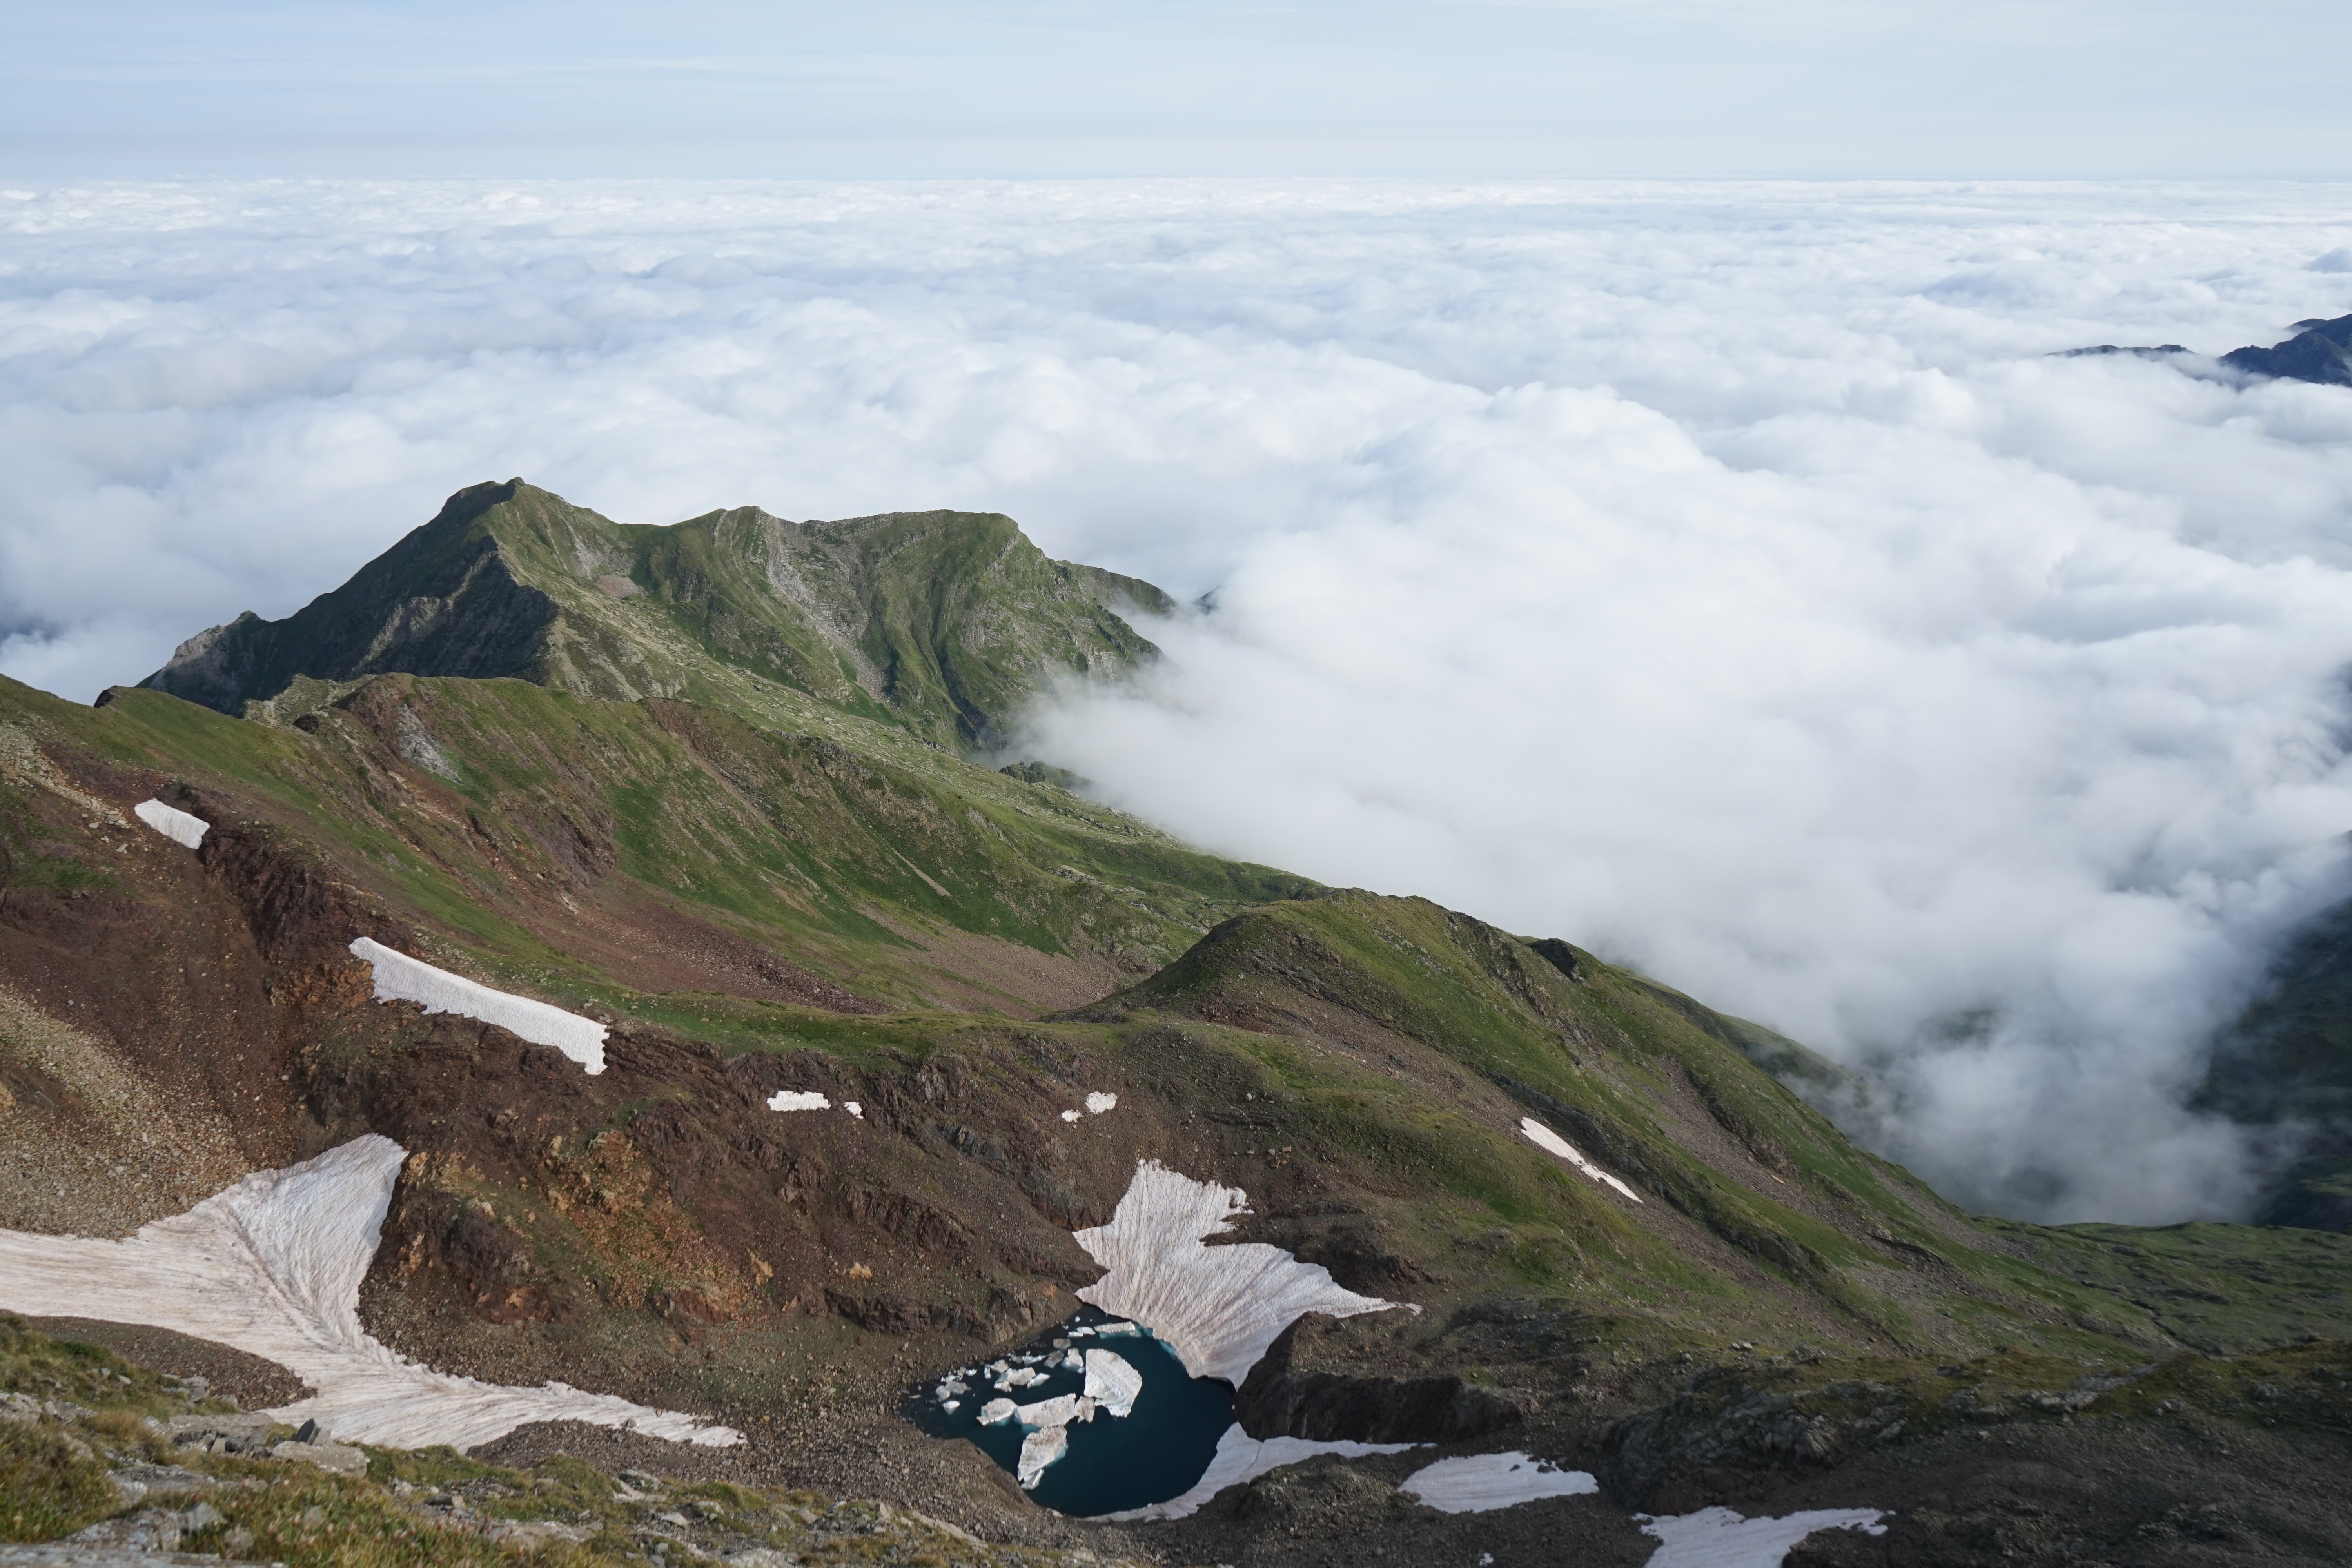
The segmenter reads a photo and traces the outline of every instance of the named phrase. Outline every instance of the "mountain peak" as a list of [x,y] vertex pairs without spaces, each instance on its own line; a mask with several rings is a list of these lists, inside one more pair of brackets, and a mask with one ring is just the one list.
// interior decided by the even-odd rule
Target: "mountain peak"
[[524,679],[579,695],[625,700],[683,696],[768,710],[788,691],[907,727],[933,742],[981,746],[996,739],[1020,706],[1060,676],[1116,675],[1157,652],[1120,615],[1129,605],[1164,613],[1173,603],[1150,584],[1045,556],[1009,516],[937,510],[795,523],[751,505],[717,510],[669,526],[622,525],[519,479],[469,486],[344,584],[280,622],[247,614],[193,637],[142,684],[232,714],[276,696],[299,677],[339,681],[381,673]]

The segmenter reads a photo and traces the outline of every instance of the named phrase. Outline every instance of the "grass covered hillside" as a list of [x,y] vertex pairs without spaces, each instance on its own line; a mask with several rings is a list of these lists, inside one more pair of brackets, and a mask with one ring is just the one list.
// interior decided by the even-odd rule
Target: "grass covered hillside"
[[[409,1152],[359,1304],[368,1331],[434,1366],[509,1384],[554,1380],[725,1423],[750,1441],[712,1459],[631,1433],[520,1431],[481,1458],[527,1473],[556,1454],[885,1500],[1032,1544],[1240,1563],[1323,1531],[1338,1553],[1363,1521],[1340,1471],[1283,1472],[1191,1523],[1120,1532],[1050,1516],[968,1445],[928,1439],[901,1413],[922,1380],[1051,1330],[1100,1271],[1070,1233],[1108,1220],[1143,1159],[1249,1194],[1236,1238],[1278,1245],[1355,1290],[1420,1309],[1300,1321],[1238,1391],[1237,1416],[1251,1436],[1518,1447],[1594,1469],[1635,1563],[1624,1506],[1828,1497],[1847,1465],[1891,1508],[1922,1466],[1987,1474],[1992,1423],[2118,1456],[2185,1411],[2232,1431],[2273,1432],[2291,1383],[2296,1431],[2340,1440],[2339,1342],[2352,1335],[2352,1237],[2255,1226],[2038,1227],[1968,1215],[1852,1142],[1788,1085],[1834,1091],[1839,1070],[1791,1042],[1546,934],[1524,938],[1420,900],[1344,890],[1203,853],[1073,793],[1051,768],[987,769],[956,752],[1055,669],[1111,668],[1147,653],[1105,605],[1142,592],[1043,560],[1003,521],[937,514],[805,527],[740,511],[662,530],[620,529],[526,487],[486,487],[299,616],[200,639],[153,682],[83,708],[0,682],[0,1228],[119,1237],[236,1181],[375,1131]],[[376,1000],[356,935],[610,1026],[601,1075],[471,1018]],[[130,815],[152,796],[213,825],[192,852]],[[824,1112],[770,1110],[783,1091],[826,1096]]]

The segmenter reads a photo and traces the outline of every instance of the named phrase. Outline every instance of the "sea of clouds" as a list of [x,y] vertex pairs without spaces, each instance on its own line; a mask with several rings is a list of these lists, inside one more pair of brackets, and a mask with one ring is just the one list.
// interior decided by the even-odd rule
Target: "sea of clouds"
[[246,608],[281,616],[343,578],[466,483],[520,474],[625,521],[660,522],[747,501],[802,518],[938,506],[1010,511],[1051,552],[1139,574],[1213,605],[1150,627],[1170,657],[1129,689],[1074,690],[1034,716],[1024,750],[1084,773],[1108,798],[1210,847],[1338,882],[1425,895],[1524,933],[1566,935],[1833,1054],[1873,1085],[1855,1126],[1966,1203],[2042,1217],[2159,1220],[2242,1213],[2260,1160],[2241,1134],[2181,1110],[2213,1032],[2243,1005],[2285,930],[2352,890],[2341,835],[2352,827],[2352,391],[2189,375],[2144,360],[2045,358],[2076,344],[2177,342],[2213,353],[2352,309],[2352,192],[2294,186],[1076,182],[1058,184],[266,184],[20,187],[0,197],[0,670],[79,700],[155,668],[181,637]]

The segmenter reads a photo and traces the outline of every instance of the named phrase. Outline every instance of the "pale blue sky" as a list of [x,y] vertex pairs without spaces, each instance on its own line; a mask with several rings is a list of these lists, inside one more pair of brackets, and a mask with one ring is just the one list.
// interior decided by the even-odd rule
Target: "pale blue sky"
[[2310,0],[1536,0],[1524,4],[1424,0],[1216,5],[1151,0],[873,0],[856,5],[483,0],[469,4],[163,4],[147,0],[0,5],[0,172],[23,177],[204,174],[737,174],[810,177],[1201,174],[2082,176],[2340,176],[2352,172],[2339,65],[2352,41],[2352,7]]

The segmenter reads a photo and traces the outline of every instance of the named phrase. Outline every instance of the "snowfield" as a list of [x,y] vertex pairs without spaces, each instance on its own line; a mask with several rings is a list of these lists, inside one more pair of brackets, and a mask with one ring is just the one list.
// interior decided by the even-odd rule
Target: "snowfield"
[[604,1072],[604,1026],[543,1003],[494,990],[362,937],[352,942],[349,951],[373,965],[376,1001],[406,1000],[420,1003],[427,1012],[453,1013],[499,1026],[530,1042],[556,1048],[593,1075]]
[[1548,1498],[1594,1494],[1598,1489],[1596,1479],[1588,1472],[1563,1469],[1517,1451],[1444,1459],[1415,1472],[1400,1484],[1399,1489],[1444,1512],[1485,1511]]
[[394,1352],[364,1331],[357,1318],[358,1289],[372,1260],[405,1150],[372,1133],[290,1168],[257,1173],[180,1215],[152,1223],[120,1242],[0,1230],[0,1310],[35,1315],[79,1316],[165,1328],[263,1357],[289,1370],[315,1393],[268,1414],[293,1424],[313,1418],[340,1440],[401,1448],[446,1444],[462,1449],[496,1440],[524,1423],[569,1419],[709,1447],[729,1447],[741,1440],[733,1429],[553,1383],[533,1389],[498,1385],[433,1371]]
[[1141,1161],[1109,1224],[1072,1233],[1079,1244],[1108,1273],[1076,1293],[1081,1300],[1140,1323],[1171,1348],[1192,1377],[1218,1377],[1238,1387],[1275,1338],[1300,1315],[1317,1311],[1341,1318],[1390,1310],[1400,1304],[1346,1291],[1319,1266],[1300,1263],[1281,1248],[1257,1243],[1205,1247],[1202,1238],[1231,1229],[1231,1216],[1246,1212],[1242,1190],[1196,1182],[1153,1161]]
[[199,847],[204,837],[211,826],[208,822],[151,798],[132,807],[133,815],[158,833],[192,850]]

